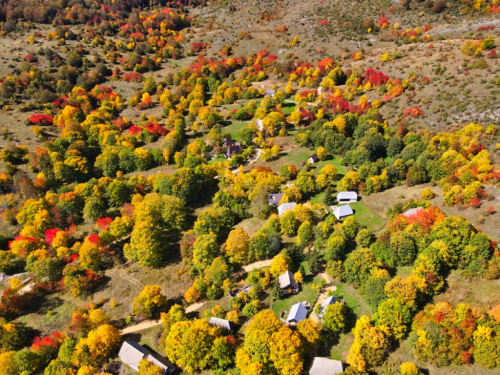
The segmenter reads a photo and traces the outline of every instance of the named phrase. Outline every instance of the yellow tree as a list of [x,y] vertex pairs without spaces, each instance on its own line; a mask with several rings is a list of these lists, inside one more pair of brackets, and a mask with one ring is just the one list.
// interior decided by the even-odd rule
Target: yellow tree
[[271,264],[270,269],[270,273],[275,277],[283,273],[288,270],[292,263],[292,261],[288,254],[286,250],[284,250],[284,251],[274,257]]
[[298,375],[302,373],[303,365],[303,361],[302,356],[303,352],[301,339],[299,333],[292,331],[289,327],[283,326],[277,331],[272,334],[270,342],[270,358],[273,362],[273,365],[280,375]]
[[248,260],[248,247],[250,239],[246,231],[240,228],[237,228],[231,231],[226,242],[225,253],[229,257],[231,262],[234,263],[245,264]]
[[309,319],[304,320],[299,322],[297,326],[298,331],[306,348],[312,348],[318,341],[321,337],[321,328],[317,322],[313,320]]
[[105,324],[89,332],[88,337],[80,339],[74,350],[71,361],[73,365],[78,366],[94,364],[100,364],[107,359],[113,350],[118,347],[121,341],[120,332],[113,326]]
[[143,315],[150,318],[162,307],[166,305],[168,299],[161,293],[161,287],[157,285],[147,285],[143,289],[138,296],[133,299],[132,315]]

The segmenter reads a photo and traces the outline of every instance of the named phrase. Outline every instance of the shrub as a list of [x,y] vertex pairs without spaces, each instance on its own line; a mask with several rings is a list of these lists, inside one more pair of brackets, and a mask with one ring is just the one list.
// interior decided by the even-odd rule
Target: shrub
[[429,188],[422,190],[421,194],[420,194],[423,199],[428,200],[429,200],[435,197],[435,194],[433,190]]

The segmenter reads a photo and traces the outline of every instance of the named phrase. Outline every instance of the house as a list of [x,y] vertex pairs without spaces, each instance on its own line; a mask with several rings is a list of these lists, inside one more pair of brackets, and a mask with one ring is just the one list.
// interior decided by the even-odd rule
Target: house
[[175,371],[175,367],[169,362],[164,358],[157,354],[154,354],[144,347],[138,343],[133,341],[125,341],[122,345],[119,352],[118,357],[126,364],[136,371],[140,370],[139,369],[139,365],[140,361],[144,359],[160,367],[164,374],[170,374]]
[[318,154],[315,154],[311,155],[308,159],[308,163],[313,164],[320,160],[319,159],[317,155]]
[[225,139],[222,146],[225,147],[229,147],[234,146],[237,142],[230,137]]
[[332,375],[344,373],[343,364],[341,361],[336,360],[332,360],[328,358],[315,357],[312,365],[309,371],[309,375]]
[[227,146],[226,156],[229,160],[230,159],[235,155],[239,154],[241,149],[240,143],[236,142],[234,144],[228,147]]
[[299,286],[297,282],[295,280],[294,276],[290,271],[286,271],[286,272],[279,276],[278,280],[283,293],[284,295],[289,294],[298,293],[299,291]]
[[276,194],[271,194],[268,199],[269,204],[272,205],[276,206],[280,202],[284,195],[284,193],[278,193]]
[[251,286],[243,286],[245,287],[238,288],[227,292],[227,298],[230,299],[237,296],[240,292],[246,294],[251,290]]
[[209,319],[209,323],[213,326],[220,327],[224,329],[224,330],[231,331],[234,327],[234,323],[228,320],[224,319],[216,318],[217,317],[212,317]]
[[336,217],[338,220],[342,220],[345,218],[354,214],[352,208],[348,205],[350,204],[344,204],[346,205],[336,206],[332,207],[333,213]]
[[358,197],[356,192],[352,191],[349,191],[345,192],[339,192],[337,196],[337,200],[339,204],[355,202],[357,202]]
[[325,299],[322,305],[321,310],[318,314],[318,317],[321,319],[323,316],[328,306],[337,302],[336,298],[332,296],[330,296]]
[[425,210],[421,207],[416,207],[418,208],[413,208],[403,213],[403,216],[408,217],[415,215],[421,211]]
[[266,90],[266,91],[265,95],[270,96],[272,98],[273,98],[276,92],[277,91],[273,89],[270,89]]
[[284,203],[278,206],[278,212],[279,216],[282,216],[285,212],[289,210],[293,210],[297,204],[294,202],[290,202],[292,203]]
[[291,307],[290,311],[286,320],[287,324],[295,325],[295,324],[306,319],[308,314],[308,309],[305,307],[303,303],[297,303]]

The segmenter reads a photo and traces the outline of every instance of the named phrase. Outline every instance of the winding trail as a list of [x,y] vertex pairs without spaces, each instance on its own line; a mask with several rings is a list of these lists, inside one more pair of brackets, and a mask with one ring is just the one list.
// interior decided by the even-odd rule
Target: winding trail
[[[161,320],[147,320],[132,326],[126,327],[120,331],[120,335],[124,335],[140,331],[154,327],[162,324]],[[242,268],[244,272],[249,272],[253,270],[265,267],[270,266],[272,259],[267,260],[258,261],[251,264],[247,265]],[[197,302],[187,307],[185,311],[186,313],[190,313],[195,311],[203,307],[207,302]],[[128,281],[133,281],[125,279]],[[238,272],[241,273],[241,271]]]

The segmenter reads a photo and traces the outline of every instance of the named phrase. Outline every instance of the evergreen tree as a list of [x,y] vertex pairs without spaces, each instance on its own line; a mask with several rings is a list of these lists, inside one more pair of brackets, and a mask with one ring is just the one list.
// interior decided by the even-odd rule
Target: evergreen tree
[[317,274],[319,271],[320,261],[318,252],[313,250],[308,253],[307,259],[309,266],[310,272],[313,274]]
[[283,293],[279,283],[279,279],[277,278],[275,278],[275,280],[273,284],[272,293],[273,298],[276,299],[280,299],[283,297]]
[[325,205],[330,206],[334,205],[336,201],[336,198],[334,194],[334,189],[329,185],[325,192],[324,203]]

